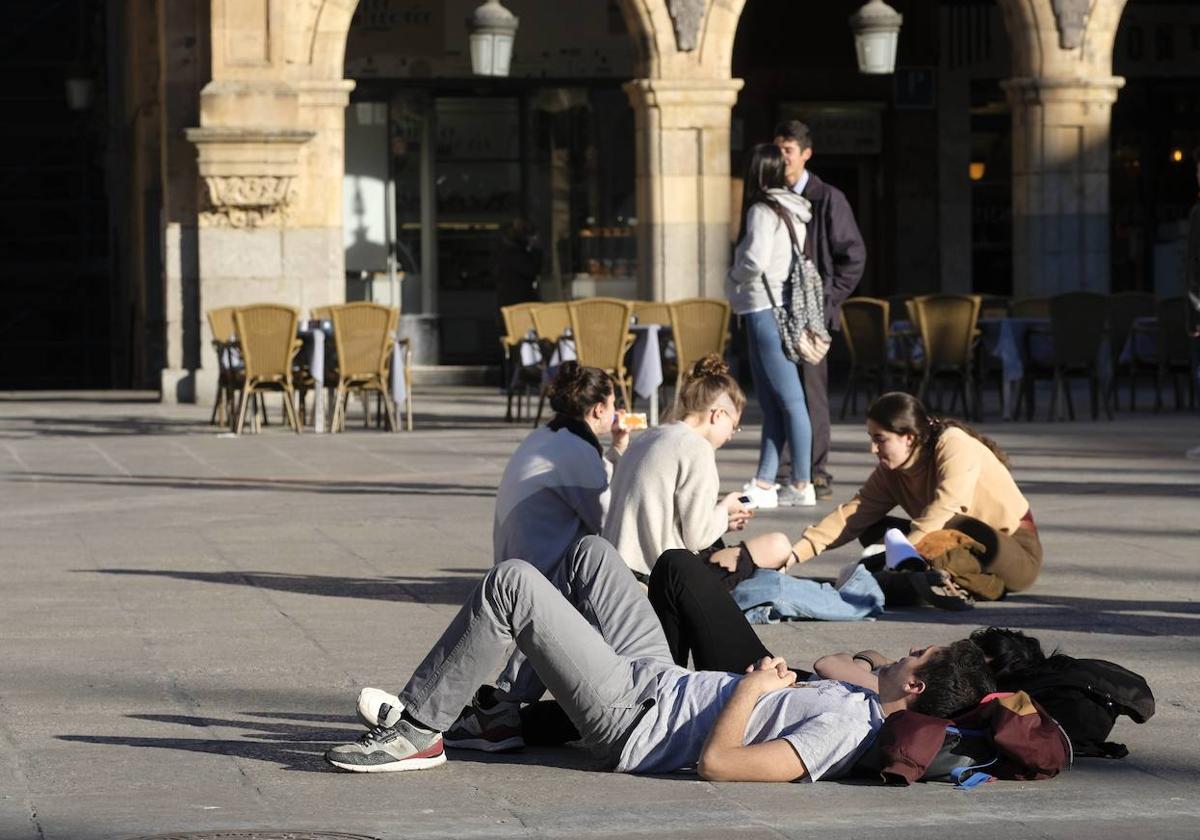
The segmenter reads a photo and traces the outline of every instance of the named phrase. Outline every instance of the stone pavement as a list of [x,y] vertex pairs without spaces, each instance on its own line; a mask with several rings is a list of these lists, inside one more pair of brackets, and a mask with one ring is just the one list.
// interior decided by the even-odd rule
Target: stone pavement
[[[1194,414],[1122,415],[1114,423],[984,424],[1009,452],[1043,530],[1048,564],[1034,592],[961,614],[913,609],[854,624],[799,623],[762,628],[768,647],[802,665],[829,650],[870,647],[901,654],[912,642],[947,642],[985,623],[1022,627],[1075,655],[1112,658],[1145,674],[1156,691],[1159,714],[1143,727],[1122,718],[1113,737],[1132,749],[1125,761],[1084,760],[1058,779],[1039,783],[997,783],[967,794],[936,783],[896,789],[849,782],[810,785],[710,784],[690,775],[638,778],[593,772],[580,752],[565,748],[505,756],[459,753],[435,772],[363,776],[332,772],[319,757],[328,745],[354,738],[353,697],[363,683],[397,689],[489,562],[493,492],[506,459],[527,429],[501,424],[502,402],[493,390],[442,388],[418,404],[418,432],[392,435],[355,428],[341,436],[291,435],[275,424],[258,436],[219,437],[200,408],[118,400],[114,395],[0,399],[0,840],[110,840],[177,831],[260,828],[344,831],[392,840],[421,837],[890,837],[1200,837],[1200,673],[1197,569],[1200,499],[1200,464],[1181,457],[1200,437]],[[871,468],[860,425],[837,425],[833,466],[841,499]],[[718,455],[727,488],[752,474],[758,429],[750,427]],[[756,518],[752,530],[783,529],[794,535],[813,515],[773,511]],[[830,576],[856,553],[847,547],[801,568],[803,575]]]

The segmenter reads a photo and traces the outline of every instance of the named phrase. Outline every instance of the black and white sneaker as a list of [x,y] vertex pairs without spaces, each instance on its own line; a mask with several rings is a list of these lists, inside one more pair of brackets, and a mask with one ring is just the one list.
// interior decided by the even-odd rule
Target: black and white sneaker
[[400,721],[393,727],[374,727],[353,743],[333,747],[325,753],[325,760],[333,766],[347,771],[365,773],[410,771],[430,769],[446,762],[441,733],[423,731],[404,721]]
[[399,721],[404,708],[402,703],[397,696],[375,688],[368,687],[361,690],[357,702],[357,715],[359,720],[369,728],[377,726],[390,727],[395,725]]

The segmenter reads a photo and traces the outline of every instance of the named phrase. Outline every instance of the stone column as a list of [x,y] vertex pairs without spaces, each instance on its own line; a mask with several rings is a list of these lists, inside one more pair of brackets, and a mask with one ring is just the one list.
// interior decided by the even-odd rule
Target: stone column
[[1111,109],[1124,79],[1110,77],[1087,80],[1040,78],[1015,78],[1005,83],[1012,109],[1013,135],[1014,294],[1018,296],[1045,296],[1078,289],[1107,292],[1110,284],[1109,229],[1109,152]]
[[1014,296],[1046,296],[1077,289],[1107,292],[1110,287],[1109,173],[1111,110],[1124,80],[1111,74],[1113,44],[1124,0],[1000,0],[1013,47],[1013,78],[1004,83],[1013,118],[1013,164]]
[[731,109],[744,82],[737,79],[638,78],[624,86],[635,111],[636,135],[639,272],[639,296],[644,299],[665,300],[699,296],[724,297],[724,278],[730,263],[730,227],[737,216],[730,200],[730,133]]
[[343,302],[345,285],[342,228],[344,113],[354,83],[341,78],[345,39],[356,0],[211,0],[211,79],[200,94],[199,123],[185,132],[197,153],[200,183],[195,251],[198,276],[195,312],[180,315],[185,330],[193,318],[202,348],[198,360],[181,359],[194,373],[194,394],[206,401],[215,390],[216,360],[206,349],[211,338],[204,313],[211,308],[273,302],[294,306],[304,318],[313,307]]

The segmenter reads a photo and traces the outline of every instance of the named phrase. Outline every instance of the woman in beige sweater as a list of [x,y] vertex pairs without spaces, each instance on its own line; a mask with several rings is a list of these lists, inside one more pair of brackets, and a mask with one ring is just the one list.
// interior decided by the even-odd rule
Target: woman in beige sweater
[[[868,410],[867,430],[878,465],[856,495],[815,525],[808,527],[792,549],[800,563],[858,537],[865,546],[877,542],[888,528],[899,527],[933,568],[943,570],[955,584],[981,599],[994,600],[1029,588],[1037,578],[1044,556],[1029,505],[1007,467],[1007,457],[994,442],[957,421],[930,416],[919,400],[905,393],[893,392],[879,397]],[[887,516],[897,506],[911,517],[910,521]],[[885,588],[891,604],[894,593]]]
[[611,487],[611,502],[601,535],[613,544],[634,573],[646,578],[659,557],[670,549],[688,549],[713,566],[729,590],[752,573],[756,567],[779,569],[791,558],[790,540],[782,533],[766,534],[727,549],[721,539],[726,532],[742,530],[752,514],[734,492],[720,498],[715,454],[736,432],[747,399],[726,365],[716,354],[700,359],[686,378],[677,398],[678,419],[641,434],[630,446],[617,465]]

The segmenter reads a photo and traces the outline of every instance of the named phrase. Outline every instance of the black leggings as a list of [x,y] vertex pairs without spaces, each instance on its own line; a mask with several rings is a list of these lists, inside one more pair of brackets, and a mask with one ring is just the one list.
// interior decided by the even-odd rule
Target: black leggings
[[649,583],[649,599],[661,623],[675,663],[687,668],[690,654],[696,670],[744,672],[747,667],[762,658],[770,655],[722,582],[722,571],[691,551],[681,549],[666,551],[655,564]]

